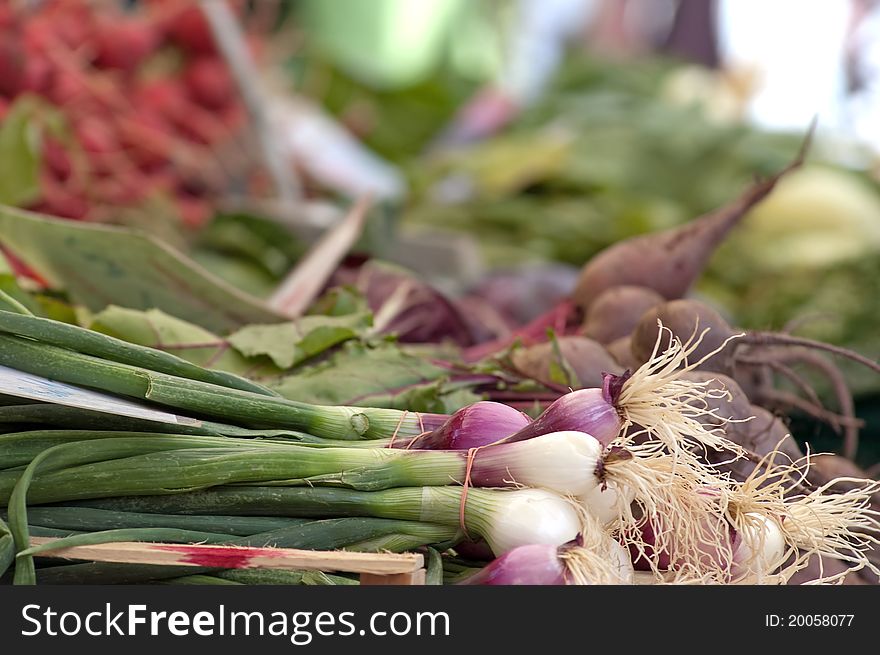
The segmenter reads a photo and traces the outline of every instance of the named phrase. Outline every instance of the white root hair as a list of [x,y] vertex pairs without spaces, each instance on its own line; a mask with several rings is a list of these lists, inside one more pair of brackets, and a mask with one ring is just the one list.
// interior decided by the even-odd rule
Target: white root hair
[[[747,479],[733,491],[728,501],[729,519],[739,533],[750,528],[757,515],[773,520],[785,540],[785,550],[775,562],[759,562],[764,543],[760,540],[753,549],[754,556],[745,565],[756,571],[765,571],[779,583],[785,583],[797,572],[807,567],[812,556],[825,557],[842,561],[850,565],[846,571],[826,576],[820,560],[820,576],[809,584],[825,584],[841,582],[851,572],[865,568],[880,576],[880,569],[865,554],[880,544],[880,513],[871,507],[872,496],[880,491],[880,481],[849,477],[836,478],[809,492],[792,495],[792,486],[802,486],[810,466],[809,453],[804,459],[786,464],[774,464],[775,457],[781,454],[778,445],[776,449],[767,455]],[[854,488],[835,492],[834,487],[841,483],[854,484]],[[765,535],[760,532],[759,540]]]
[[[729,342],[745,335],[739,334],[728,337],[722,345],[699,360],[689,362],[688,358],[699,346],[710,328],[700,331],[696,328],[690,338],[683,342],[658,320],[659,330],[651,356],[646,363],[639,367],[623,385],[617,404],[624,422],[621,434],[635,424],[677,456],[693,458],[693,454],[687,448],[695,446],[704,450],[727,451],[737,457],[745,456],[742,447],[723,436],[724,425],[738,420],[721,416],[716,409],[709,409],[707,398],[730,398],[730,392],[723,388],[709,388],[715,380],[697,382],[680,379],[683,373],[694,370],[705,361],[725,348]],[[668,333],[669,346],[660,353],[660,345]],[[708,428],[706,424],[714,424],[714,428]]]

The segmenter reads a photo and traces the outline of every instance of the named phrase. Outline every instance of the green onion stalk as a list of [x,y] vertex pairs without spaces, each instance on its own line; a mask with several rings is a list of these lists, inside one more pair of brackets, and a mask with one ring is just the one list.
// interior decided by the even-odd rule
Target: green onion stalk
[[284,487],[228,486],[201,491],[161,496],[134,496],[77,502],[72,505],[122,511],[192,514],[233,514],[243,516],[286,516],[303,518],[358,517],[393,518],[462,527],[464,537],[485,539],[494,553],[498,555],[519,545],[534,543],[562,544],[572,540],[581,531],[583,512],[570,500],[550,491],[535,489],[508,490],[454,487],[408,487],[369,492],[329,487]]
[[439,427],[449,416],[443,415],[377,408],[314,405],[181,377],[96,357],[6,333],[0,333],[0,364],[62,382],[89,387],[120,395],[150,401],[156,404],[253,428],[280,428],[298,430],[323,438],[348,440],[386,438],[394,436],[413,437]]
[[[689,501],[702,488],[725,489],[729,482],[707,467],[694,467],[664,451],[659,444],[606,448],[589,434],[568,430],[517,442],[495,444],[471,451],[322,448],[290,444],[228,439],[229,445],[211,446],[212,437],[172,437],[103,439],[58,445],[37,455],[23,471],[0,471],[0,499],[9,498],[11,523],[16,523],[16,513],[25,514],[25,494],[33,505],[107,497],[166,495],[231,484],[288,487],[344,487],[360,491],[376,491],[405,487],[429,487],[456,484],[479,488],[518,487],[537,488],[576,498],[585,511],[603,518],[603,523],[612,523],[635,538],[646,517],[669,517],[689,525],[703,509]],[[201,448],[186,448],[187,441],[206,442]],[[621,494],[595,493],[605,488],[622,490]]]
[[[279,432],[279,436],[272,436],[250,439],[244,439],[205,435],[177,435],[160,432],[138,432],[103,430],[31,430],[0,435],[0,469],[7,469],[25,465],[42,452],[51,447],[78,442],[103,440],[104,444],[111,444],[109,440],[123,438],[130,439],[132,450],[129,455],[136,454],[140,441],[164,444],[172,444],[171,448],[231,447],[240,447],[250,449],[268,447],[282,447],[299,443],[298,434],[289,432]],[[91,446],[100,450],[101,444]],[[309,435],[302,435],[307,439]]]
[[111,414],[92,410],[49,403],[28,402],[26,403],[4,406],[0,405],[0,425],[13,425],[51,427],[58,429],[103,430],[146,432],[154,431],[160,427],[162,432],[168,433],[213,436],[256,437],[291,435],[311,442],[322,443],[320,438],[293,431],[275,430],[257,430],[204,420],[198,421],[198,425],[190,425],[179,423],[168,423]]
[[221,532],[231,537],[244,537],[279,530],[308,522],[310,520],[281,517],[254,517],[225,515],[217,516],[202,516],[122,512],[84,507],[67,506],[28,507],[28,521],[31,526],[37,526],[82,532],[93,532],[117,529],[134,528],[174,528],[200,530],[207,532]]
[[277,396],[274,391],[232,373],[204,368],[165,351],[135,344],[95,331],[58,321],[0,309],[0,331],[32,339],[39,342],[113,361],[189,379],[270,396]]
[[[409,550],[416,545],[451,542],[458,540],[458,528],[425,522],[356,517],[305,521],[283,529],[237,538],[224,534],[172,528],[136,528],[116,529],[66,536],[55,541],[26,548],[17,554],[17,558],[32,557],[63,548],[120,542],[161,542],[190,544],[197,543],[238,546],[333,550],[343,548],[354,550],[385,550],[398,551]],[[400,546],[394,547],[369,548],[360,545],[370,541],[399,539]]]
[[0,576],[2,576],[15,559],[15,546],[14,537],[6,523],[0,518]]

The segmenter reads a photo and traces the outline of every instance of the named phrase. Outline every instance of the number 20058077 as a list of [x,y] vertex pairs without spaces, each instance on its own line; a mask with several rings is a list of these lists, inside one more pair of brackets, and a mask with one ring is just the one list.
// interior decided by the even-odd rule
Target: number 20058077
[[786,615],[770,614],[765,614],[765,627],[848,627],[852,626],[855,614],[790,614]]

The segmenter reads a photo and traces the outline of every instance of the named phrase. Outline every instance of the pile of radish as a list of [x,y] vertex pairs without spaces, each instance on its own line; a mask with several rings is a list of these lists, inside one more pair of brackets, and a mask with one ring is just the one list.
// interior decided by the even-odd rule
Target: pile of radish
[[36,96],[64,119],[59,129],[42,129],[39,135],[41,166],[39,195],[28,206],[32,209],[60,217],[87,220],[113,220],[122,208],[139,206],[153,198],[162,198],[187,227],[201,226],[210,218],[209,193],[223,188],[242,153],[240,137],[246,115],[229,71],[213,40],[212,32],[196,2],[177,0],[149,0],[126,12],[114,3],[93,3],[86,0],[49,0],[38,3],[3,3],[0,7],[0,119],[24,95]]

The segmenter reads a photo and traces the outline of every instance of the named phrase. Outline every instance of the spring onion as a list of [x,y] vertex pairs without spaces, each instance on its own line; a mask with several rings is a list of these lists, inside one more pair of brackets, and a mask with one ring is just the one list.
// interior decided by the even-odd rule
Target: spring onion
[[0,364],[63,382],[96,388],[107,392],[151,401],[166,406],[252,427],[297,429],[319,437],[335,439],[361,439],[384,438],[393,436],[412,437],[439,427],[449,416],[376,408],[312,405],[179,377],[91,356],[13,335],[0,333]]
[[691,458],[686,448],[693,446],[741,454],[743,449],[723,437],[719,428],[706,428],[707,418],[723,424],[724,420],[707,407],[706,398],[727,393],[723,389],[710,388],[708,382],[696,382],[680,379],[682,374],[697,367],[703,360],[688,362],[688,356],[698,348],[705,333],[695,334],[685,343],[670,335],[669,346],[662,352],[658,352],[661,341],[668,329],[661,326],[654,349],[648,361],[631,374],[618,375],[605,374],[602,388],[580,389],[564,395],[551,404],[538,418],[504,440],[508,442],[520,441],[551,432],[570,430],[587,432],[605,445],[626,434],[628,428],[635,425],[676,455]]
[[[256,516],[287,516],[296,517],[367,516],[431,522],[449,526],[459,526],[463,491],[461,487],[408,487],[369,492],[323,487],[279,487],[232,486],[164,496],[139,496],[79,502],[74,505],[126,511],[196,514],[228,514]],[[468,488],[464,506],[464,528],[470,537],[483,537],[497,556],[517,546],[533,543],[563,544],[574,539],[581,529],[582,514],[572,502],[554,493],[537,489],[505,490]]]
[[131,343],[99,332],[54,320],[7,311],[0,309],[0,331],[112,361],[131,365],[185,378],[270,396],[278,395],[273,391],[235,374],[204,368],[164,351]]

